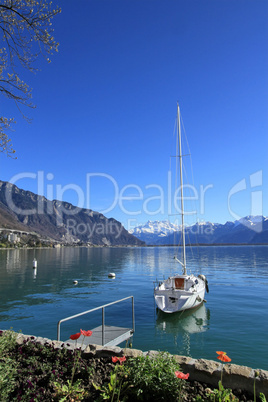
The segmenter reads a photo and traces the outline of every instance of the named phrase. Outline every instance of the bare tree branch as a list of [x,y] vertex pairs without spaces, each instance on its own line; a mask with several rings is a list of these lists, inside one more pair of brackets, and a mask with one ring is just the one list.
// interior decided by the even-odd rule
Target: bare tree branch
[[[32,96],[31,89],[18,75],[16,64],[18,62],[26,69],[30,71],[36,71],[34,63],[41,53],[50,62],[47,56],[58,50],[58,45],[53,36],[52,20],[54,16],[61,12],[60,7],[52,8],[52,2],[45,0],[0,0],[0,38],[4,43],[4,47],[0,47],[0,93],[17,104],[21,104],[30,107],[34,107],[30,100]],[[14,121],[14,119],[0,116],[0,152],[6,152],[8,156],[13,156],[14,150],[11,141],[6,132]]]

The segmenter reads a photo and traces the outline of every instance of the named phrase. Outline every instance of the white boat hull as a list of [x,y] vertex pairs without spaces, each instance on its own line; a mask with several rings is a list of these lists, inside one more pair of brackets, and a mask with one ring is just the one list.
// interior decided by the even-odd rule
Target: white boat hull
[[[190,276],[182,275],[169,278],[165,281],[157,286],[154,291],[155,302],[156,302],[158,308],[164,312],[168,313],[172,313],[189,309],[194,308],[201,304],[204,300],[205,292],[205,283],[203,280],[192,275]],[[183,287],[181,284],[181,288],[176,288],[176,283],[177,279],[183,281]]]

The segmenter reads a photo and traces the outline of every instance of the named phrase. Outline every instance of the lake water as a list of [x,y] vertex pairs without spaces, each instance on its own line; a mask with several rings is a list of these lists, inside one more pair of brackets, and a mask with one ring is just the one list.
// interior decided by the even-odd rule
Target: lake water
[[[173,259],[175,249],[171,247],[141,248],[73,248],[26,250],[0,250],[0,329],[13,329],[28,334],[56,339],[57,333],[57,321],[63,318],[132,295],[135,301],[135,320],[136,328],[133,339],[133,347],[142,350],[165,350],[171,353],[216,360],[216,350],[224,350],[235,364],[245,365],[268,370],[268,246],[223,246],[219,247],[199,247],[187,248],[188,271],[205,274],[209,284],[209,294],[205,295],[207,302],[195,311],[167,315],[156,311],[153,295],[153,280],[166,278],[173,272],[180,271],[180,266]],[[62,324],[61,339],[66,341],[70,334],[78,332],[80,328],[90,329],[101,322],[101,312]],[[115,306],[107,309],[106,324],[127,326],[131,324],[131,303],[124,302],[122,310]],[[31,267],[34,256],[38,261],[38,267],[36,271]],[[117,274],[115,279],[108,278],[109,271]],[[73,280],[77,280],[78,284],[74,287]]]

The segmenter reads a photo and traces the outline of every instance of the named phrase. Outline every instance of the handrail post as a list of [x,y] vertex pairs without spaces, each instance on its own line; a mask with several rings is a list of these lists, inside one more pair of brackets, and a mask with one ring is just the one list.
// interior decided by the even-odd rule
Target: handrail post
[[134,306],[134,296],[132,296],[132,323],[133,331],[135,331],[135,321]]
[[61,321],[59,321],[57,325],[57,341],[60,341],[60,327]]
[[105,309],[103,306],[102,311],[102,346],[104,346],[105,336],[105,315],[104,311]]

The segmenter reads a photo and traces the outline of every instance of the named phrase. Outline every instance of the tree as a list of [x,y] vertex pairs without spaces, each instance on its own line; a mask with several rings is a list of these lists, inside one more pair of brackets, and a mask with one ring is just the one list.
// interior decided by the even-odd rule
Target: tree
[[[49,56],[58,49],[58,44],[53,37],[52,18],[61,11],[61,9],[52,7],[52,3],[45,0],[0,0],[0,31],[2,34],[2,40],[0,43],[0,90],[1,94],[14,101],[19,108],[21,104],[33,108],[34,106],[31,101],[31,89],[20,77],[17,71],[19,65],[28,70],[33,71],[37,70],[34,63],[41,53],[49,63],[50,61]],[[14,119],[8,117],[0,116],[0,152],[6,152],[7,156],[12,156],[15,151],[8,136],[7,131],[11,129]]]

